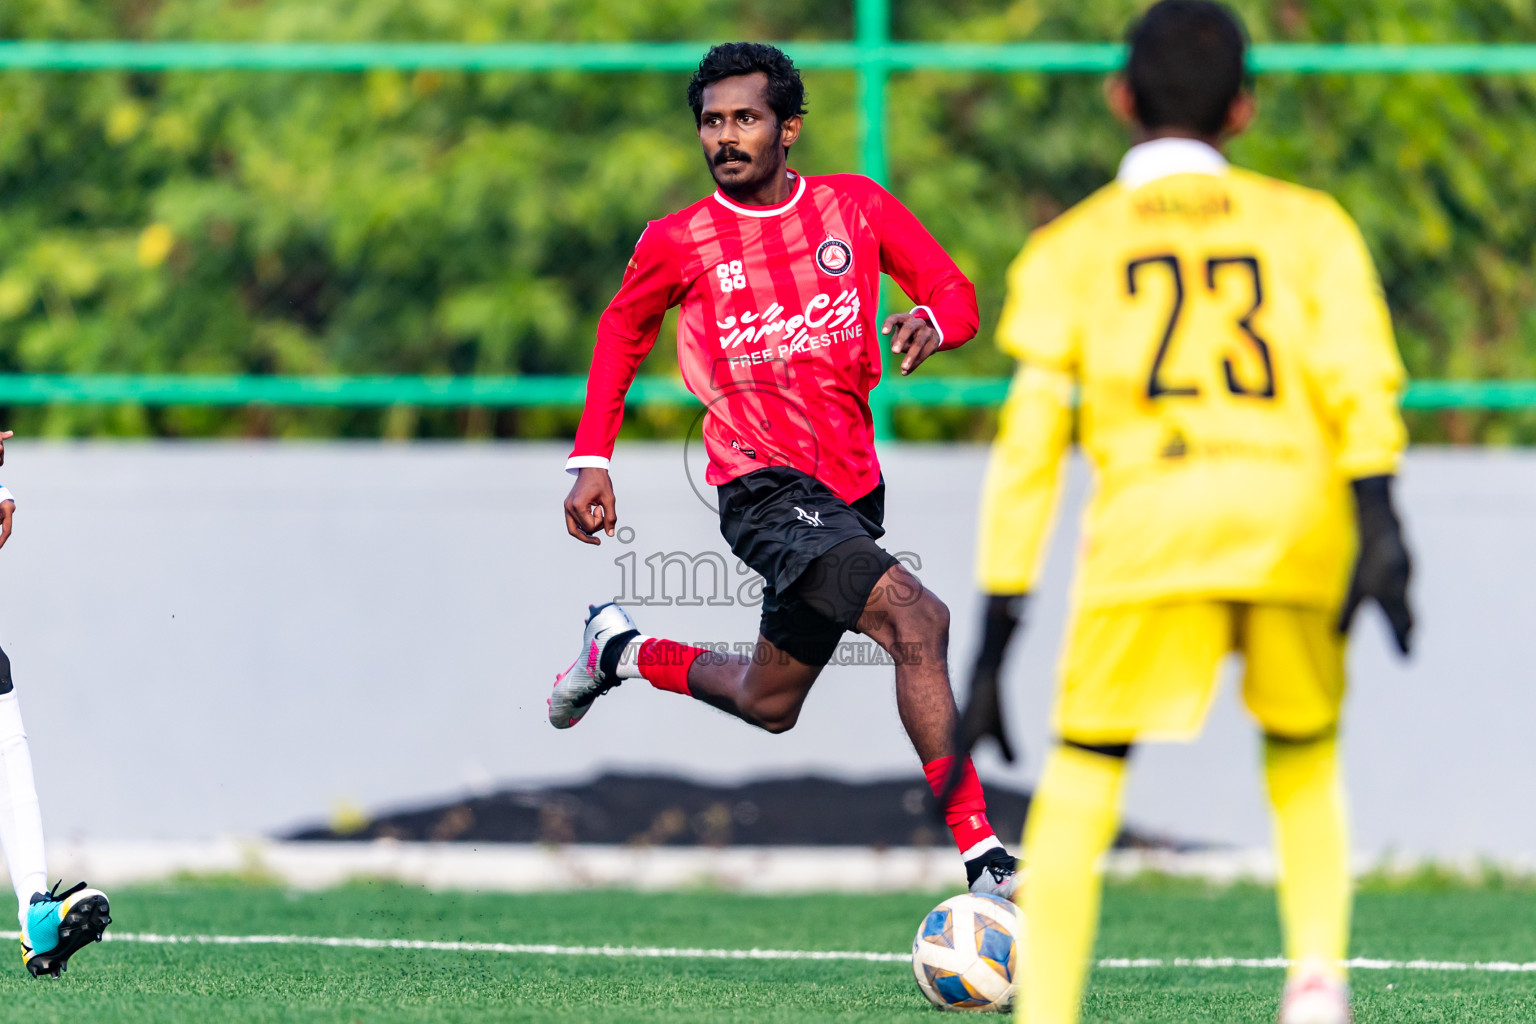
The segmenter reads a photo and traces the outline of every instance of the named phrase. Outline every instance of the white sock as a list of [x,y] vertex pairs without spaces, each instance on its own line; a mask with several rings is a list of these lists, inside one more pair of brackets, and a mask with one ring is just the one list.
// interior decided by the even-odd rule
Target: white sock
[[48,890],[39,799],[36,790],[29,748],[16,694],[12,692],[0,696],[0,841],[19,904],[19,918],[24,922],[32,894]]
[[639,665],[639,654],[641,645],[654,638],[643,635],[638,635],[628,642],[621,651],[616,672],[618,679],[636,679],[643,678]]
[[968,862],[995,848],[1004,849],[1003,845],[996,836],[992,834],[974,844],[969,848],[961,853],[962,861]]

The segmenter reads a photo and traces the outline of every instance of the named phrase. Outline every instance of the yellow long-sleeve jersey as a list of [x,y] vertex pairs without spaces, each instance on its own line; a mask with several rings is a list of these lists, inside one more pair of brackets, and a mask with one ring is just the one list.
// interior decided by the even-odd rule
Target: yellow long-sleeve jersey
[[1230,168],[1223,174],[1174,173],[1133,190],[1114,182],[1033,235],[1009,271],[1008,296],[998,330],[999,345],[1021,361],[1003,412],[983,491],[977,573],[988,593],[1022,593],[1034,587],[1057,498],[1063,454],[1070,442],[1073,389],[1079,394],[1079,438],[1095,473],[1095,488],[1085,518],[1075,600],[1089,607],[1179,598],[1204,598],[1331,607],[1341,601],[1356,545],[1349,479],[1394,472],[1407,436],[1396,403],[1405,379],[1377,274],[1354,222],[1325,194],[1249,172]]

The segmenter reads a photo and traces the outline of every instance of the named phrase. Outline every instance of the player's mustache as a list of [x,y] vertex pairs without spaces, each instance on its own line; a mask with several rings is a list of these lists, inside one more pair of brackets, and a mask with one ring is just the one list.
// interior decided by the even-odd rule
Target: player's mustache
[[733,148],[727,147],[721,149],[713,159],[713,165],[718,166],[729,160],[737,160],[744,163],[750,163],[751,159],[745,152]]

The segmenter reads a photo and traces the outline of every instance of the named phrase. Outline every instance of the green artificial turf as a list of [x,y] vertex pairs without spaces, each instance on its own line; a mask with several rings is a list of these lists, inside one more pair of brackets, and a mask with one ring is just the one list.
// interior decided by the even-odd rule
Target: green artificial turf
[[[62,981],[32,980],[17,960],[0,974],[0,1020],[20,1022],[256,1022],[751,1021],[936,1021],[903,963],[690,960],[273,946],[154,945],[122,942],[84,949]],[[191,881],[113,893],[114,930],[139,933],[248,935],[275,934],[582,945],[904,951],[935,895],[755,897],[703,891],[666,894],[612,892],[530,895],[433,894],[409,888],[366,883],[313,894],[243,883]],[[1536,891],[1508,885],[1464,886],[1430,880],[1408,885],[1366,885],[1358,904],[1353,955],[1391,959],[1536,961]],[[1280,952],[1272,893],[1258,886],[1217,887],[1149,878],[1109,886],[1098,952],[1101,957],[1268,957]],[[1272,1022],[1281,978],[1279,970],[1170,967],[1096,970],[1083,1019],[1093,1022]],[[1490,1023],[1536,1020],[1536,974],[1392,969],[1354,973],[1358,1023],[1471,1021]]]

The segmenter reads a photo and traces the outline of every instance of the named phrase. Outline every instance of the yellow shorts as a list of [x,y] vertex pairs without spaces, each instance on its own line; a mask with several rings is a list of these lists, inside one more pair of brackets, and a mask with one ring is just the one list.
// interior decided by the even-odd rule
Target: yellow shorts
[[1313,608],[1193,601],[1078,610],[1070,625],[1061,664],[1061,681],[1054,717],[1057,735],[1083,743],[1119,744],[1142,740],[1189,741],[1198,735],[1216,691],[1221,663],[1228,653],[1239,652],[1245,661],[1243,695],[1246,706],[1267,734],[1303,739],[1334,727],[1345,691],[1344,640],[1336,630],[1336,613]]

